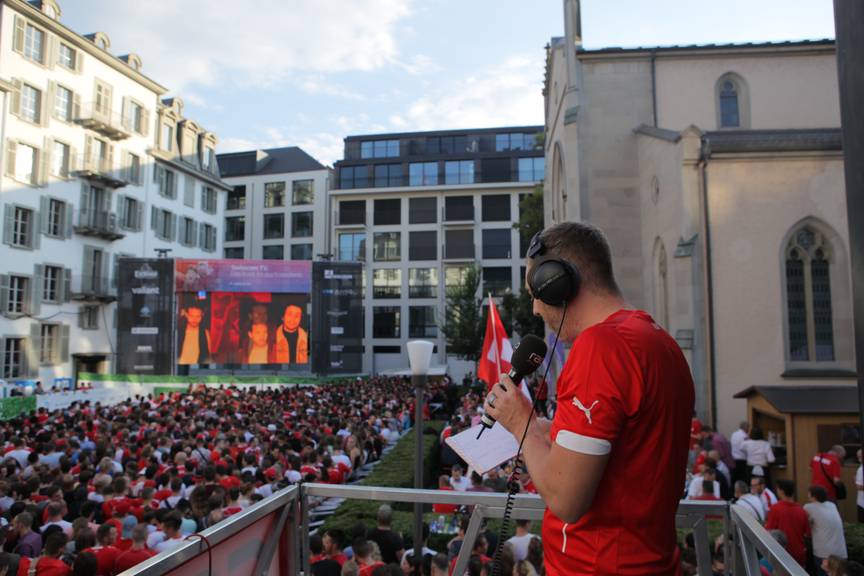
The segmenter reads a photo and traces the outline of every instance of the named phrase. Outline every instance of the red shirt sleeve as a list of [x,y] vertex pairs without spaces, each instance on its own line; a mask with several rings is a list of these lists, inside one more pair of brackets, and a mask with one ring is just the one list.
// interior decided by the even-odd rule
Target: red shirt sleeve
[[608,327],[596,327],[582,333],[575,342],[560,381],[559,404],[552,428],[552,440],[564,447],[579,452],[591,454],[605,454],[609,452],[621,432],[628,417],[637,413],[641,400],[641,373],[636,360],[620,336]]

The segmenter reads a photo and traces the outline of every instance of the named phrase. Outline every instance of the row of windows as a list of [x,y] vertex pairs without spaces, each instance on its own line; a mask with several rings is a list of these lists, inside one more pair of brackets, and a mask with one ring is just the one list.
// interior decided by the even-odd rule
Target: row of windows
[[[303,243],[305,244],[292,244],[290,247],[290,260],[313,260],[313,244]],[[285,252],[284,245],[270,245],[262,247],[262,259],[282,260],[285,259]],[[223,256],[227,259],[244,259],[245,255],[245,251],[243,247],[225,247]]]
[[[285,238],[286,232],[285,214],[281,213],[263,215],[263,239],[280,239]],[[292,212],[291,217],[291,237],[298,238],[313,236],[313,212]],[[245,239],[246,225],[246,216],[235,216],[225,218],[225,241],[241,241]]]
[[[310,205],[314,203],[314,181],[310,179],[291,181],[292,188],[291,205],[295,206],[304,205]],[[264,208],[286,207],[287,183],[283,182],[272,182],[264,184]],[[246,185],[237,185],[228,193],[226,206],[226,210],[235,210],[246,209]]]
[[339,171],[339,189],[349,189],[379,187],[453,185],[481,183],[510,182],[537,182],[544,178],[544,157],[514,158],[487,158],[479,160],[457,160],[441,162],[416,162],[407,164],[407,178],[405,174],[405,165],[400,163],[353,166],[342,166]]
[[345,158],[350,160],[355,159],[389,158],[398,157],[407,150],[408,156],[448,154],[468,154],[528,150],[543,150],[542,132],[514,132],[512,133],[435,136],[423,136],[410,138],[402,142],[394,139],[350,141],[346,143]]
[[215,251],[217,246],[216,227],[206,223],[200,223],[189,217],[177,215],[166,209],[151,205],[151,229],[157,238],[167,242],[178,241],[182,246],[193,247],[199,247],[205,251],[211,252]]
[[[482,230],[482,252],[480,257],[484,259],[509,259],[513,257],[512,242],[512,228]],[[438,231],[409,231],[408,236],[408,261],[439,260]],[[473,259],[475,255],[474,230],[445,230],[444,235],[443,255],[445,259]],[[372,255],[373,261],[402,261],[402,232],[377,232],[373,234]],[[362,232],[339,234],[337,259],[341,261],[366,261],[366,234]],[[520,255],[525,256],[525,242],[520,241]]]
[[[481,221],[486,222],[508,221],[512,220],[511,203],[511,194],[490,194],[481,196]],[[408,199],[408,224],[425,224],[438,222],[438,199],[434,197],[414,197]],[[443,220],[449,222],[474,221],[474,196],[446,196],[444,200]],[[373,204],[373,225],[399,225],[402,221],[402,198],[374,199]],[[366,200],[344,200],[338,203],[338,225],[366,225]]]
[[81,72],[82,54],[69,44],[51,35],[45,30],[16,15],[14,21],[13,49],[27,59],[39,65],[51,67],[58,65],[72,72]]

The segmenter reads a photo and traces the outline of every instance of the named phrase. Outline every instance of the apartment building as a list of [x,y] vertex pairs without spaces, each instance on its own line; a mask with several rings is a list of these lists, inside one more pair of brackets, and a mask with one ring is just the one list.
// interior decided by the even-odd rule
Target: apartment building
[[328,191],[330,170],[297,146],[274,149],[246,151],[219,155],[218,160],[222,178],[231,188],[226,197],[224,228],[224,258],[241,259],[311,260],[316,256],[326,252],[327,226],[326,196]]
[[174,257],[213,257],[221,254],[222,196],[230,189],[220,181],[215,152],[216,137],[185,116],[180,98],[162,99],[168,89],[143,74],[141,58],[134,54],[116,56],[110,52],[110,39],[104,32],[82,35],[61,24],[61,7],[53,0],[1,0],[0,5],[0,97],[2,101],[0,202],[3,210],[0,282],[0,379],[38,379],[49,385],[57,377],[72,377],[82,371],[107,372],[112,368],[115,340],[116,267],[121,256],[153,257],[159,249]]
[[354,136],[345,139],[344,158],[333,167],[339,180],[329,196],[332,256],[339,261],[365,261],[365,334],[364,371],[379,372],[408,366],[405,342],[419,338],[436,342],[436,362],[447,362],[444,336],[439,327],[443,320],[446,287],[458,285],[471,264],[482,270],[481,292],[496,298],[519,290],[524,279],[523,257],[529,238],[522,238],[513,226],[519,219],[519,200],[543,179],[544,165],[541,125],[503,128]]

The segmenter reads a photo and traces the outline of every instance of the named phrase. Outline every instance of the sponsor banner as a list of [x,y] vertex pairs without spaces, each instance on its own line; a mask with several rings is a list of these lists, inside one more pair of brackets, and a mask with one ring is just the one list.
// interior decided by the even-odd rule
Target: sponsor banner
[[319,374],[347,373],[354,374],[362,372],[363,347],[362,342],[364,321],[362,294],[362,264],[351,262],[314,262],[313,267],[313,289],[314,299],[312,329],[312,355],[314,371]]
[[117,371],[124,373],[168,375],[172,373],[173,330],[167,329],[174,322],[174,262],[167,259],[120,258],[119,265],[117,315]]
[[175,282],[176,292],[238,292],[309,293],[311,286],[311,262],[307,261],[239,260],[195,260],[177,259],[175,269]]

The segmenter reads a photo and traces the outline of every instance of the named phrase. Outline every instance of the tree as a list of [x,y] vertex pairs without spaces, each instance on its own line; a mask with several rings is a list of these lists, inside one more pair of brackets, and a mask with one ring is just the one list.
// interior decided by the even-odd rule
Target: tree
[[449,287],[446,292],[446,302],[445,321],[442,331],[446,339],[448,353],[469,361],[477,362],[482,351],[482,344],[485,334],[484,317],[482,307],[482,300],[477,296],[481,280],[480,274],[477,268],[473,265],[467,268],[461,283],[456,286]]
[[[543,320],[533,315],[533,301],[526,289],[522,287],[518,296],[511,294],[506,295],[502,300],[502,320],[516,332],[522,335],[531,334],[540,335],[544,334],[544,325]],[[519,222],[512,226],[520,231],[520,238],[527,241],[544,228],[543,199],[543,187],[542,183],[534,187],[531,194],[525,195],[520,201],[520,213]]]

